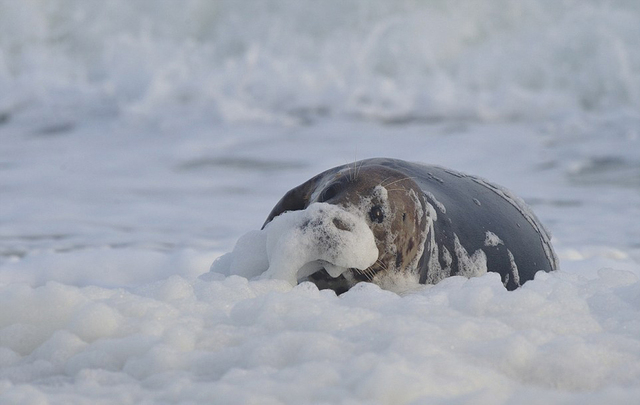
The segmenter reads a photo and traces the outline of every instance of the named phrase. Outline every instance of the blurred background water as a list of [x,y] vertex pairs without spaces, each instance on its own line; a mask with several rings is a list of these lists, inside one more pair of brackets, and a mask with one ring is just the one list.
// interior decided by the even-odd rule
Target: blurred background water
[[398,123],[416,120],[458,119],[492,121],[552,118],[584,112],[628,112],[634,116],[640,108],[640,58],[636,40],[640,37],[640,5],[634,0],[526,0],[515,2],[496,0],[481,2],[433,0],[313,1],[308,0],[226,1],[187,0],[179,3],[169,0],[112,1],[76,0],[5,0],[0,3],[0,107],[5,121],[46,109],[62,121],[79,115],[150,114],[194,115],[217,122],[256,121],[286,123],[304,123],[334,115]]

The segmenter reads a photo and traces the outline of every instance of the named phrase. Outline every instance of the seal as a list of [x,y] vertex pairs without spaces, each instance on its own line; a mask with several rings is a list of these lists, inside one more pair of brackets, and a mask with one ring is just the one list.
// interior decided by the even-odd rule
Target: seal
[[[336,167],[323,172],[287,192],[275,206],[264,223],[263,229],[276,217],[284,212],[304,210],[314,203],[325,203],[337,206],[366,223],[373,233],[379,255],[374,264],[365,269],[343,267],[338,271],[329,263],[316,264],[313,274],[305,274],[298,282],[311,281],[321,289],[329,288],[340,294],[361,281],[372,282],[392,291],[403,278],[433,285],[447,277],[458,275],[469,277],[481,275],[488,271],[499,273],[505,288],[512,290],[531,280],[538,271],[550,272],[558,268],[558,261],[550,241],[550,236],[537,218],[524,202],[506,189],[480,178],[437,166],[414,163],[396,159],[374,158]],[[348,232],[350,228],[336,217],[331,219],[334,226],[339,230]]]

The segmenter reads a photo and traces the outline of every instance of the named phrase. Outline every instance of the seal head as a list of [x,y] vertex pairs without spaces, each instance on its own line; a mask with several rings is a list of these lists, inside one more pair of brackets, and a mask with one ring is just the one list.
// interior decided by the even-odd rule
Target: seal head
[[[379,165],[367,165],[365,166],[347,166],[335,171],[329,171],[313,178],[288,192],[271,212],[263,228],[276,216],[286,211],[306,209],[312,203],[320,202],[335,205],[352,214],[360,220],[366,223],[373,233],[379,254],[378,258],[373,265],[363,270],[351,268],[336,277],[335,273],[327,270],[327,266],[319,266],[319,270],[297,281],[311,281],[321,288],[330,288],[339,293],[344,292],[360,281],[373,282],[384,287],[394,283],[400,274],[418,279],[418,265],[424,249],[428,225],[427,209],[421,188],[411,177],[400,171]],[[342,223],[338,218],[333,218],[333,224],[339,229],[346,229],[350,226]]]

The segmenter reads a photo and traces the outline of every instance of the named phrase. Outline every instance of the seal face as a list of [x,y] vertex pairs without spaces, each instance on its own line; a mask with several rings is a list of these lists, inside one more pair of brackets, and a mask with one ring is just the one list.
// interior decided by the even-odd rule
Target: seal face
[[[286,193],[269,214],[263,228],[275,217],[287,211],[303,210],[317,202],[335,205],[366,222],[373,233],[379,254],[376,262],[365,270],[350,268],[339,274],[332,270],[331,265],[317,265],[318,270],[299,280],[314,282],[320,289],[329,288],[341,294],[360,281],[369,281],[391,290],[397,280],[406,276],[422,283],[434,283],[453,275],[475,276],[491,271],[499,273],[506,288],[512,290],[533,277],[538,270],[551,271],[557,269],[557,259],[550,244],[548,235],[535,216],[522,201],[505,189],[478,178],[439,167],[406,162],[401,160],[379,158],[365,160],[329,169]],[[349,226],[334,217],[333,224],[336,228],[348,230]]]

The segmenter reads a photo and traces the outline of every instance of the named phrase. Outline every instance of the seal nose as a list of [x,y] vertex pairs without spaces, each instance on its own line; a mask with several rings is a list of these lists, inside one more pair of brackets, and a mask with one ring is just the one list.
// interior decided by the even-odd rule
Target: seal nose
[[338,218],[334,218],[332,222],[337,229],[345,231],[349,231],[349,232],[353,231],[353,226],[344,222],[344,221]]

